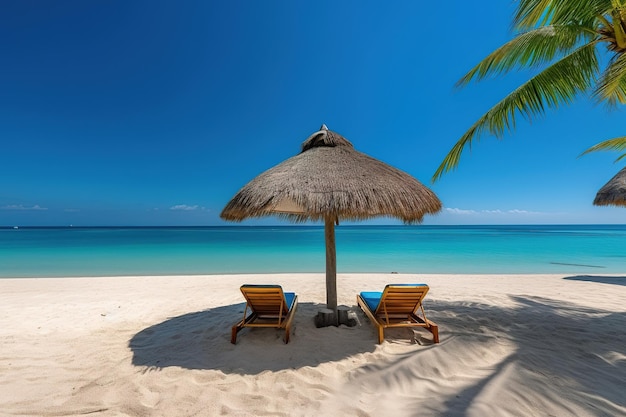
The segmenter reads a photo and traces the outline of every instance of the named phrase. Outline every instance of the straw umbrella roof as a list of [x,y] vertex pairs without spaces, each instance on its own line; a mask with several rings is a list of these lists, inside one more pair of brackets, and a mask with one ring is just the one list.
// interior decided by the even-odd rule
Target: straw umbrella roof
[[301,152],[259,175],[242,188],[223,209],[221,217],[227,220],[240,221],[246,218],[273,215],[284,217],[296,222],[313,221],[328,219],[340,220],[360,220],[381,216],[396,217],[407,223],[420,222],[425,214],[433,214],[441,210],[441,202],[432,191],[408,174],[356,150],[348,140],[324,126],[303,142]]
[[623,168],[609,181],[598,191],[594,200],[593,204],[600,206],[607,205],[626,206],[626,168]]

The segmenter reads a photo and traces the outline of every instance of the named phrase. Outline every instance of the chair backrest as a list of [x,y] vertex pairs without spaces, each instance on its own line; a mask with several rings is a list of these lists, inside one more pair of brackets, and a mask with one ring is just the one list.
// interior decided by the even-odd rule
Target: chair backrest
[[420,306],[429,289],[428,285],[422,284],[388,284],[385,288],[382,294],[381,298],[375,314],[382,314],[385,312],[390,315],[399,314],[408,314],[415,313]]
[[289,306],[286,301],[281,285],[244,285],[240,287],[240,289],[246,299],[250,308],[260,315],[285,314],[289,312]]

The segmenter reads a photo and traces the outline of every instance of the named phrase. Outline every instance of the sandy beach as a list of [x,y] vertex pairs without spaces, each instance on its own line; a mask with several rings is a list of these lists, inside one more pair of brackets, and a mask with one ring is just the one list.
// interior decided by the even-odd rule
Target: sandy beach
[[[357,310],[359,326],[315,329],[312,316],[325,304],[324,274],[14,279],[0,279],[0,415],[5,416],[340,416],[626,416],[626,276],[338,274],[339,303]],[[439,325],[441,344],[432,344],[432,335],[424,330],[395,329],[386,333],[385,343],[377,345],[374,329],[354,302],[357,291],[382,289],[386,283],[426,282],[432,288],[425,302],[427,316]],[[235,346],[230,343],[230,327],[242,317],[244,302],[238,286],[245,283],[276,283],[298,294],[300,300],[290,344],[283,344],[281,331],[273,329],[243,329]]]

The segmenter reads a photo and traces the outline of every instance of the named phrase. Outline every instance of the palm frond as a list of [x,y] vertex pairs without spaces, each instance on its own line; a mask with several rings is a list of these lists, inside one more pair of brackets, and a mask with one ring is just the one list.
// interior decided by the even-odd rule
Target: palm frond
[[606,101],[610,107],[615,107],[619,104],[626,104],[626,55],[617,55],[609,64],[603,72],[594,92],[594,97],[600,101]]
[[[626,151],[626,136],[606,140],[591,147],[583,152],[578,156],[580,157],[589,153],[601,151],[615,151],[622,152]],[[626,157],[626,153],[621,154],[614,162],[618,162]]]
[[551,17],[549,13],[551,5],[554,0],[520,0],[519,5],[513,19],[514,26],[520,28],[533,28],[537,26],[544,25],[548,22]]
[[523,84],[494,106],[477,121],[458,141],[444,159],[433,176],[432,181],[438,180],[444,173],[454,169],[458,166],[461,154],[467,145],[471,147],[472,140],[487,132],[500,139],[507,130],[512,131],[516,122],[516,113],[531,121],[533,116],[543,114],[546,107],[555,108],[562,104],[569,104],[577,94],[588,90],[594,81],[598,70],[598,63],[595,51],[596,41],[583,46],[548,67]]
[[457,82],[457,86],[467,85],[472,79],[479,80],[483,79],[489,75],[507,72],[515,68],[526,67],[533,67],[551,61],[557,56],[570,52],[578,44],[582,41],[592,41],[597,35],[592,28],[578,25],[550,25],[522,33],[493,52],[484,59]]
[[611,0],[520,0],[516,13],[514,15],[513,23],[514,27],[520,30],[530,29],[549,24],[570,24],[575,23],[587,25],[594,21],[598,15],[603,15],[609,12],[613,8]]

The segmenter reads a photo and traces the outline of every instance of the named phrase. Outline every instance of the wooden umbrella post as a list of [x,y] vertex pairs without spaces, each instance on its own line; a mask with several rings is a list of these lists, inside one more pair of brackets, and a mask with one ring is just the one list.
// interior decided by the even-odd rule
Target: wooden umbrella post
[[335,219],[331,217],[325,217],[325,235],[326,257],[326,288],[327,304],[326,308],[319,310],[315,320],[316,327],[339,326],[339,319],[337,303],[336,270],[336,259],[335,232],[334,228],[335,224]]
[[328,217],[325,220],[326,265],[326,281],[327,303],[327,308],[319,310],[315,320],[316,327],[338,326],[341,324],[351,327],[358,325],[358,320],[355,312],[351,311],[348,306],[337,306],[336,263],[335,226],[337,219]]
[[329,216],[325,218],[325,235],[326,257],[326,284],[327,306],[333,313],[335,325],[338,325],[337,306],[336,266],[336,256],[335,233],[335,219]]

